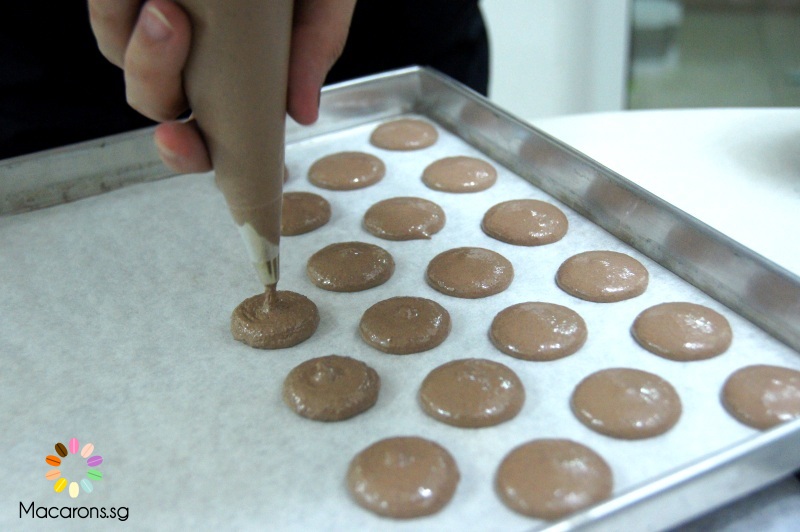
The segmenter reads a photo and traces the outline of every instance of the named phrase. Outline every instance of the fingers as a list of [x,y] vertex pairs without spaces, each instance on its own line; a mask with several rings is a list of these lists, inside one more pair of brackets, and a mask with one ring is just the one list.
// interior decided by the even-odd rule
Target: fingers
[[87,0],[91,26],[97,41],[99,50],[111,62],[119,67],[123,67],[123,60],[126,48],[134,27],[142,0]]
[[[101,51],[110,61],[124,68],[128,102],[132,107],[149,118],[162,122],[172,120],[187,108],[181,74],[188,56],[191,36],[190,22],[184,11],[171,0],[149,0],[140,8],[140,0],[88,0],[92,25]],[[318,117],[319,92],[328,72],[344,48],[356,0],[296,0],[289,70],[288,113],[301,124],[312,124]],[[211,163],[201,135],[194,122],[167,122],[157,127],[155,135],[156,145],[165,164],[179,173],[209,171]]]
[[142,0],[88,0],[90,19],[101,53],[113,63],[124,68],[128,103],[135,109],[149,118],[159,121],[172,120],[187,108],[182,85],[181,72],[188,56],[191,34],[190,24],[187,16],[177,4],[169,0],[151,0],[142,5]]
[[210,171],[212,167],[206,147],[194,120],[186,122],[173,121],[160,124],[155,131],[155,143],[162,160],[167,166],[178,173],[193,173]]
[[287,110],[290,116],[301,124],[311,124],[318,118],[319,93],[327,73],[341,54],[345,44],[356,0],[297,0],[295,4],[289,71]]
[[157,121],[173,120],[188,107],[182,84],[182,70],[188,57],[191,35],[190,23],[187,15],[177,4],[169,0],[150,0],[143,5],[124,54],[123,64],[128,104],[147,117]]
[[[135,109],[149,118],[159,121],[172,120],[187,108],[181,76],[189,51],[191,32],[189,19],[179,6],[170,0],[150,0],[142,5],[142,0],[88,0],[90,19],[101,53],[113,63],[124,69],[128,103]],[[205,144],[194,121],[184,122],[167,122],[158,126],[155,132],[155,144],[164,163],[178,173],[205,172],[212,168]]]

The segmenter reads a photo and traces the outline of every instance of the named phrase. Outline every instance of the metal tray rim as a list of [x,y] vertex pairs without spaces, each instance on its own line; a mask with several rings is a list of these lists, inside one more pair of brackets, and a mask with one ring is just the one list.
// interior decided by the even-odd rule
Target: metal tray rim
[[[648,215],[661,222],[665,216],[682,227],[689,227],[692,236],[713,244],[715,252],[772,279],[776,279],[798,296],[784,312],[800,315],[800,277],[748,249],[560,141],[517,118],[467,88],[428,68],[411,67],[323,88],[320,123],[310,127],[287,125],[287,143],[367,122],[411,112],[426,115],[618,237],[725,304],[794,349],[800,351],[800,327],[788,331],[785,322],[763,322],[764,307],[744,307],[730,293],[722,292],[726,279],[711,284],[702,277],[709,272],[692,270],[692,263],[664,254],[671,249],[640,238],[635,229]],[[800,419],[765,432],[646,483],[631,488],[598,505],[542,528],[549,530],[564,530],[588,527],[614,529],[635,523],[640,527],[647,515],[658,528],[674,525],[777,480],[800,465]],[[0,196],[0,214],[13,214],[102,193],[118,187],[173,175],[161,165],[151,142],[153,127],[31,155],[0,161],[0,175],[5,177]],[[532,139],[540,155],[557,156],[555,161],[569,163],[574,174],[559,184],[557,171],[550,167],[532,169],[520,163],[520,147]],[[617,215],[602,204],[603,197],[580,197],[568,189],[574,184],[585,185],[587,181],[608,184],[611,198],[624,207]],[[364,107],[338,109],[336,97],[361,90],[365,97]],[[734,477],[738,481],[725,492],[711,493],[705,487],[727,482]],[[690,496],[700,490],[707,495],[701,500]],[[751,474],[742,479],[736,476],[741,469]],[[36,195],[52,189],[58,192],[41,197]],[[53,170],[59,165],[63,176]],[[68,172],[62,172],[66,160]]]

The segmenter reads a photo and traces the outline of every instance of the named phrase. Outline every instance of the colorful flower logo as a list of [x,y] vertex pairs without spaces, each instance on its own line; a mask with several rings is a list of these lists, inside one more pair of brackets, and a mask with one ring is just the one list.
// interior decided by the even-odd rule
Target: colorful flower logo
[[[82,491],[88,494],[92,492],[94,488],[93,482],[101,480],[103,476],[102,472],[97,469],[103,462],[103,458],[99,455],[94,454],[95,449],[92,443],[85,444],[81,450],[79,442],[76,438],[70,438],[68,447],[60,442],[55,444],[56,455],[48,455],[45,459],[45,463],[54,467],[46,472],[45,478],[54,482],[53,490],[58,493],[66,490],[71,498],[77,498]],[[62,472],[58,467],[62,465],[62,459],[66,459],[71,455],[77,455],[80,450],[80,455],[86,462],[88,468],[83,479],[78,482],[74,481],[70,482],[62,476]]]

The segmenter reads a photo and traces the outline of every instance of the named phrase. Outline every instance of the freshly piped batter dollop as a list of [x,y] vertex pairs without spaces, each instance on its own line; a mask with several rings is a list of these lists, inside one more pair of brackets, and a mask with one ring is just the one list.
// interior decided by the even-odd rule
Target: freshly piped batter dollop
[[329,202],[319,195],[307,192],[285,192],[283,196],[281,226],[281,236],[294,236],[310,232],[323,226],[331,219],[331,207]]
[[622,439],[642,439],[657,436],[667,431],[675,425],[680,417],[682,410],[680,398],[670,383],[658,376],[648,372],[626,368],[611,368],[593,373],[580,382],[573,392],[571,403],[571,408],[578,420],[591,429],[605,435]]
[[362,339],[368,344],[383,352],[394,354],[409,354],[430,350],[444,342],[451,330],[450,315],[446,309],[434,301],[425,298],[403,296],[380,301],[366,310],[361,318],[359,329]]
[[369,409],[376,403],[380,388],[380,378],[375,370],[363,362],[352,358],[336,355],[330,355],[305,361],[291,370],[284,381],[283,390],[283,400],[291,409],[301,416],[318,421],[338,421],[351,418]]
[[456,297],[472,299],[486,297],[499,293],[508,288],[514,278],[514,270],[510,261],[498,253],[487,249],[474,247],[463,247],[449,250],[439,254],[430,261],[427,269],[426,278],[429,285],[441,293]]
[[656,305],[645,310],[637,316],[631,329],[632,335],[640,345],[649,351],[664,358],[679,361],[687,361],[707,359],[721,354],[728,349],[732,341],[732,330],[726,318],[708,307],[688,302],[672,302]]
[[352,292],[364,290],[383,284],[392,276],[395,268],[394,260],[389,252],[376,245],[360,242],[344,242],[329,245],[312,255],[307,262],[307,276],[317,287],[336,292]]
[[438,233],[445,225],[445,214],[441,207],[435,203],[425,199],[416,197],[395,197],[378,202],[368,209],[364,217],[364,226],[373,235],[383,239],[399,241],[418,239],[430,239],[433,234]]
[[347,486],[352,497],[360,506],[381,516],[404,519],[434,514],[443,508],[452,498],[460,479],[460,472],[453,457],[445,448],[434,442],[423,438],[410,436],[390,438],[378,441],[357,454],[350,463],[347,474]]
[[308,172],[309,181],[319,187],[332,190],[351,190],[363,188],[375,184],[384,177],[386,170],[385,165],[382,160],[371,154],[360,152],[339,152],[324,157],[313,163]]
[[[231,331],[234,338],[255,348],[270,349],[277,349],[291,347],[300,343],[311,337],[316,330],[319,323],[319,314],[316,305],[307,297],[291,291],[278,291],[273,293],[268,292],[256,295],[245,300],[236,307],[231,318]],[[266,301],[269,295],[270,301]]]
[[406,151],[422,149],[434,145],[438,139],[438,133],[435,127],[426,121],[415,119],[398,119],[379,125],[370,136],[371,145],[388,150],[401,151]]
[[784,367],[769,365],[753,365],[739,369],[729,376],[722,389],[722,403],[729,414],[742,423],[757,429],[765,430],[785,422],[800,418],[800,371]]
[[585,300],[602,303],[623,301],[641,295],[647,288],[649,277],[647,269],[637,260],[625,254],[612,251],[588,251],[573,256],[566,260],[559,268],[556,275],[556,282],[560,288],[571,295]]
[[515,448],[504,458],[497,471],[495,482],[496,491],[504,504],[513,510],[527,516],[549,520],[557,519],[606,499],[611,495],[613,487],[613,475],[610,467],[601,456],[585,445],[567,439],[541,439],[528,442]]
[[424,411],[433,418],[450,425],[471,428],[493,426],[509,420],[516,416],[524,405],[525,393],[522,383],[514,371],[502,364],[484,359],[471,358],[448,362],[434,369],[426,376],[419,390],[419,401]]
[[584,345],[588,334],[586,323],[579,314],[568,308],[557,304],[540,302],[527,302],[510,306],[496,315],[490,327],[490,339],[497,349],[513,357],[525,360],[546,361],[562,358],[575,353]]
[[553,243],[562,239],[568,231],[568,221],[564,213],[556,206],[546,202],[532,199],[523,199],[503,202],[494,206],[487,211],[482,220],[482,228],[485,233],[493,238],[511,244],[523,246],[537,246]]
[[440,159],[429,165],[423,172],[422,179],[425,185],[432,189],[445,192],[458,193],[479,192],[485,190],[494,185],[497,179],[497,171],[494,166],[483,160],[466,156],[456,156]]

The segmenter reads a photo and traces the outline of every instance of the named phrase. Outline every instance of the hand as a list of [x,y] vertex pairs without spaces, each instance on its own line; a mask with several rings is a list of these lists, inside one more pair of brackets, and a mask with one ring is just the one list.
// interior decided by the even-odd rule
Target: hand
[[[179,5],[170,0],[88,0],[91,24],[100,50],[107,59],[124,70],[127,100],[132,107],[149,118],[162,122],[155,130],[155,142],[162,159],[167,166],[180,173],[209,171],[212,167],[209,155],[195,122],[174,120],[189,107],[182,83],[182,71],[188,56],[191,39],[191,29],[188,16]],[[328,72],[343,50],[356,0],[295,0],[287,95],[287,110],[290,116],[301,124],[312,124],[318,117],[319,93]]]

